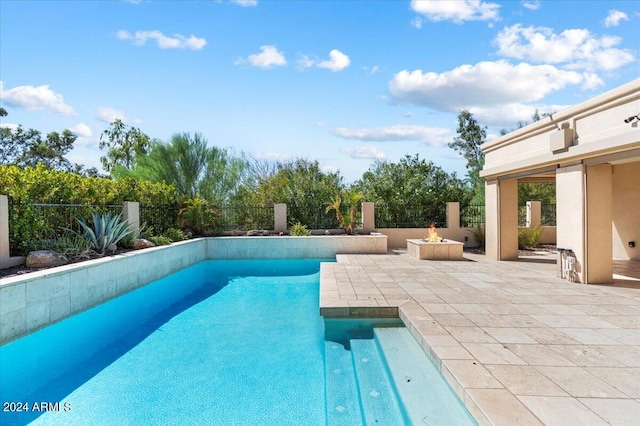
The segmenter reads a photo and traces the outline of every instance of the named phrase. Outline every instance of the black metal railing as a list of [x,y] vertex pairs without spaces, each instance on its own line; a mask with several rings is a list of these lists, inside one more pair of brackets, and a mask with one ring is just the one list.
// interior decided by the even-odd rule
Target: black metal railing
[[447,226],[446,219],[446,205],[424,206],[407,205],[401,206],[390,206],[383,202],[377,202],[375,205],[375,224],[376,228],[427,228],[432,222],[438,228],[444,228]]
[[485,225],[485,204],[469,204],[461,207],[460,216],[460,226],[462,227],[473,228]]
[[541,204],[541,224],[544,226],[556,226],[556,204]]
[[266,230],[274,230],[274,210],[273,206],[225,206],[220,209],[222,226],[222,231],[246,231],[255,229]]
[[153,228],[153,234],[160,234],[171,228],[178,228],[178,217],[179,207],[177,204],[161,205],[141,205],[139,207],[139,218],[140,226],[143,226]]
[[35,203],[22,203],[9,198],[9,237],[10,249],[13,253],[24,254],[33,241],[51,239],[61,237],[70,230],[81,233],[82,228],[77,220],[83,220],[89,224],[93,224],[92,219],[93,213],[108,213],[113,216],[122,213],[122,205],[97,205],[75,204]]

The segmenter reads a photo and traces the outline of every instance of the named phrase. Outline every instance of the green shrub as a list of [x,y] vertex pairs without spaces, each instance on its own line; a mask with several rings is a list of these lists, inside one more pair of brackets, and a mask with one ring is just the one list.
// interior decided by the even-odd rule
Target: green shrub
[[189,238],[180,230],[175,228],[169,228],[162,233],[163,236],[165,236],[171,240],[171,242],[183,241]]
[[[94,212],[106,213],[106,209],[98,206],[113,205],[120,205],[125,201],[136,201],[143,205],[176,206],[176,191],[173,186],[162,183],[154,183],[129,179],[114,180],[106,178],[84,177],[74,173],[58,171],[41,166],[21,168],[14,166],[0,166],[0,194],[8,194],[10,201],[9,235],[11,254],[27,254],[29,241],[57,238],[63,234],[62,228],[73,228],[75,224],[70,221],[70,217],[89,219]],[[76,204],[84,206],[75,208],[69,216],[70,209],[28,206],[32,203],[65,204]]]
[[477,243],[478,247],[485,249],[485,232],[484,228],[480,225],[478,225],[471,231]]
[[292,236],[309,236],[311,235],[311,231],[307,229],[306,225],[303,225],[299,222],[298,222],[291,227],[289,235]]
[[520,228],[518,232],[518,243],[519,249],[532,248],[538,246],[543,230],[542,225],[534,228]]
[[155,244],[157,246],[168,245],[172,243],[171,239],[168,237],[162,235],[160,236],[153,236],[148,239]]
[[93,213],[93,228],[88,225],[84,220],[78,220],[83,230],[83,234],[79,234],[74,231],[68,229],[66,230],[84,238],[88,241],[92,250],[99,254],[103,254],[111,244],[116,245],[121,239],[134,232],[130,228],[130,224],[126,221],[121,220],[121,213],[113,217],[108,214],[103,214]]
[[181,228],[190,230],[196,235],[204,235],[221,233],[222,225],[221,213],[219,209],[212,205],[206,200],[199,198],[194,198],[184,202],[178,213],[178,221]]

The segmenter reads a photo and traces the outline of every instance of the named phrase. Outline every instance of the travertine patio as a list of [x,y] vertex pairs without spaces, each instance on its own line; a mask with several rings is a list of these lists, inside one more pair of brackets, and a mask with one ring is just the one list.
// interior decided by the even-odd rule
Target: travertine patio
[[556,266],[551,258],[536,262],[495,262],[478,255],[464,253],[467,261],[455,262],[416,260],[404,254],[372,255],[337,255],[338,263],[323,263],[321,271],[321,311],[328,316],[374,316],[399,314],[480,424],[509,425],[575,425],[637,424],[640,417],[640,279],[640,261],[624,262],[622,274],[635,276],[636,280],[617,281],[620,286],[599,286],[571,283],[556,277]]

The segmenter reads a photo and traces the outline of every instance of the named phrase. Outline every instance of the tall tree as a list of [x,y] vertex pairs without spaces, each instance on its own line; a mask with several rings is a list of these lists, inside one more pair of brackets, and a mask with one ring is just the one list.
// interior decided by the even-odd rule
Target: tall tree
[[125,124],[121,119],[117,119],[101,134],[99,147],[101,150],[107,148],[107,154],[100,158],[102,164],[105,171],[110,172],[119,165],[130,170],[135,166],[136,157],[146,153],[150,143],[150,138],[138,128]]
[[283,203],[287,204],[289,222],[313,226],[336,227],[335,216],[325,212],[326,203],[330,201],[344,190],[342,178],[338,172],[327,172],[323,171],[319,162],[300,158],[285,162],[276,162],[274,166],[260,163],[258,173],[250,179],[234,199],[235,204],[254,206],[270,206],[276,203]]
[[364,194],[364,199],[378,204],[376,208],[376,220],[381,226],[390,226],[394,224],[403,224],[407,226],[424,227],[428,225],[425,221],[430,220],[445,220],[441,218],[426,218],[425,214],[434,207],[444,209],[445,203],[451,201],[467,202],[468,193],[464,182],[456,177],[456,173],[449,174],[433,163],[422,159],[417,154],[413,156],[407,155],[397,163],[378,160],[364,173],[362,178],[354,186],[356,190]]
[[218,204],[225,204],[238,189],[245,166],[244,161],[234,157],[226,150],[213,146],[209,146],[206,138],[201,133],[175,133],[168,143],[155,140],[151,142],[148,153],[137,156],[137,163],[134,169],[130,170],[123,166],[116,167],[113,172],[116,177],[134,177],[155,182],[163,182],[174,185],[178,196],[186,198],[200,197]]
[[486,140],[486,127],[481,127],[470,112],[467,110],[461,110],[458,115],[458,127],[456,131],[458,135],[448,146],[461,154],[467,161],[466,165],[468,178],[474,194],[474,200],[479,201],[484,199],[484,179],[480,177],[479,173],[484,165],[484,155],[480,147]]

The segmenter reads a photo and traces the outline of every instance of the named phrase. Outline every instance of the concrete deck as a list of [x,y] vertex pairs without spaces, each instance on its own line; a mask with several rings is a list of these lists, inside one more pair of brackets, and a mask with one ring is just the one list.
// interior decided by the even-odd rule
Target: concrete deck
[[[498,425],[607,425],[637,424],[640,417],[640,279],[640,261],[619,263],[615,285],[599,286],[571,283],[555,277],[556,267],[553,258],[514,262],[498,262],[487,260],[482,256],[465,253],[466,261],[456,262],[417,260],[405,254],[371,255],[338,255],[338,262],[323,264],[321,270],[321,311],[324,315],[343,316],[399,315],[479,423]],[[623,275],[636,277],[627,280]]]

